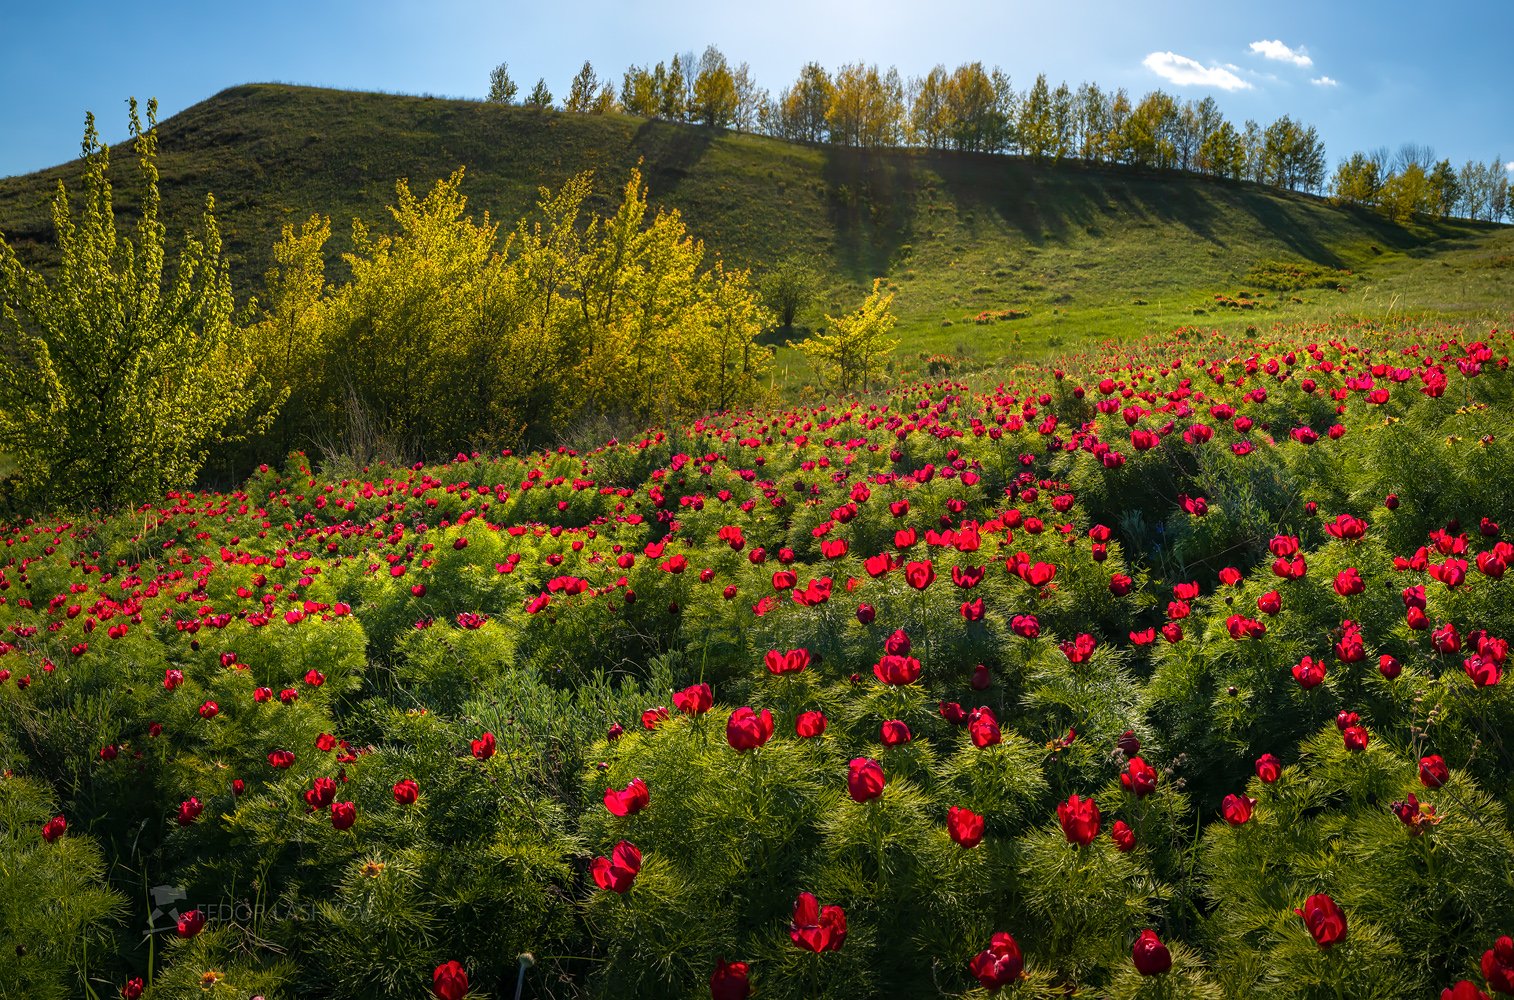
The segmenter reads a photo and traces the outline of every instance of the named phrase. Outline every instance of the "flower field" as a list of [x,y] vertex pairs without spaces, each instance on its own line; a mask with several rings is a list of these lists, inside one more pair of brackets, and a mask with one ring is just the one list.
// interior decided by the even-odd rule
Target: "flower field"
[[1006,373],[997,387],[937,382],[791,412],[726,414],[589,451],[466,456],[435,466],[311,471],[297,456],[226,494],[180,493],[114,518],[6,525],[0,561],[0,997],[465,997],[1428,997],[1514,995],[1513,697],[1503,677],[1514,619],[1506,522],[1514,518],[1509,336],[1496,330],[1312,327],[1237,342],[1194,331]]

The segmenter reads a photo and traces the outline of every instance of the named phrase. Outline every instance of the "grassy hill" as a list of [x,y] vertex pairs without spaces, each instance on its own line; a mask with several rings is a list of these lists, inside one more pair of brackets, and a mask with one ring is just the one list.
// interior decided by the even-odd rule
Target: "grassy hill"
[[[694,233],[729,261],[758,268],[787,257],[804,261],[820,276],[822,291],[800,325],[823,323],[823,311],[850,308],[874,275],[886,275],[899,291],[896,305],[911,360],[926,352],[960,353],[984,363],[1190,323],[1220,326],[1426,310],[1455,318],[1498,319],[1508,316],[1514,243],[1508,228],[1459,222],[1399,227],[1369,212],[1338,209],[1319,199],[1244,184],[1109,168],[1037,164],[1003,156],[815,146],[623,116],[579,116],[470,102],[274,85],[247,85],[225,91],[161,123],[161,183],[171,232],[189,227],[207,191],[215,193],[239,296],[257,293],[280,227],[317,212],[333,217],[333,257],[348,246],[351,218],[382,225],[398,177],[420,190],[463,165],[471,208],[511,222],[531,207],[537,188],[593,168],[606,204],[635,164],[642,162],[655,204],[680,209]],[[77,180],[77,163],[0,181],[0,233],[26,257],[45,264],[51,232],[46,203],[58,180]],[[1325,276],[1325,287],[1284,292],[1258,287],[1253,266],[1266,261],[1304,262],[1353,274]],[[117,162],[117,197],[129,193],[125,156]]]

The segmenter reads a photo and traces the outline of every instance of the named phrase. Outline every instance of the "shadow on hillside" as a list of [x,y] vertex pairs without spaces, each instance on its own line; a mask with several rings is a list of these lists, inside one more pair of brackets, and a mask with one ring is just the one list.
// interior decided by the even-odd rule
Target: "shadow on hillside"
[[[1230,249],[1237,235],[1226,223],[1238,210],[1253,223],[1252,232],[1284,246],[1291,254],[1327,266],[1342,267],[1342,259],[1320,238],[1325,234],[1304,196],[1272,191],[1249,183],[1203,178],[1177,172],[1158,172],[1066,162],[1055,166],[992,154],[957,154],[936,159],[934,164],[947,192],[963,212],[988,211],[1035,246],[1063,242],[1082,235],[1098,236],[1103,227],[1122,216],[1134,226],[1162,226],[1181,229],[1219,249]],[[1353,210],[1353,221],[1384,247],[1400,248],[1418,244],[1416,235],[1371,210]]]
[[660,199],[664,199],[677,190],[681,183],[689,176],[720,133],[717,129],[691,127],[687,125],[656,120],[648,120],[637,129],[631,144],[633,150],[642,158],[644,179]]
[[835,236],[835,260],[847,277],[860,282],[886,274],[901,246],[911,241],[921,174],[918,164],[906,154],[895,151],[826,146],[821,171],[828,211]]

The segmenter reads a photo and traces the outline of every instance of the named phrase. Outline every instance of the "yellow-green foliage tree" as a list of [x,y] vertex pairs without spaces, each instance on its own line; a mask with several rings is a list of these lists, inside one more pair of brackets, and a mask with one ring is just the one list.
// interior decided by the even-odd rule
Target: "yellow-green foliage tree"
[[708,46],[701,58],[694,84],[694,102],[690,110],[693,117],[702,124],[723,128],[731,125],[736,118],[739,101],[735,78],[724,55],[714,46]]
[[896,70],[891,68],[885,73],[880,73],[877,66],[857,63],[842,66],[834,77],[826,119],[831,141],[850,146],[875,147],[896,145],[902,136],[905,122],[903,85]]
[[155,100],[148,103],[145,131],[133,99],[130,112],[130,132],[142,180],[141,213],[133,236],[117,233],[107,148],[99,143],[92,115],[88,117],[83,143],[83,205],[77,220],[61,181],[51,206],[61,260],[51,279],[27,269],[0,239],[0,339],[9,355],[0,366],[0,449],[15,457],[25,503],[43,509],[114,508],[161,494],[162,489],[190,484],[215,443],[226,438],[259,401],[271,408],[279,399],[257,389],[257,361],[246,332],[236,321],[227,262],[208,196],[198,234],[187,234],[175,265],[165,267],[166,232],[159,215]]
[[355,225],[350,281],[325,290],[320,251],[329,230],[321,218],[285,232],[269,282],[269,308],[257,330],[267,353],[294,360],[278,369],[285,385],[302,400],[279,431],[281,443],[329,445],[354,456],[443,454],[459,448],[548,441],[583,418],[605,418],[640,426],[753,402],[762,389],[771,354],[754,339],[772,320],[746,271],[705,265],[703,245],[691,237],[676,211],[650,215],[640,173],[633,170],[614,213],[601,218],[588,209],[593,176],[580,173],[554,192],[542,189],[536,212],[504,236],[486,214],[479,223],[467,215],[460,170],[420,199],[401,181],[393,213],[398,232],[376,236]]
[[1390,176],[1382,185],[1378,193],[1378,203],[1381,211],[1396,222],[1404,223],[1410,221],[1415,215],[1432,211],[1433,205],[1433,193],[1424,169],[1412,162],[1403,170]]
[[843,394],[855,391],[870,391],[875,381],[884,373],[897,342],[887,337],[897,321],[891,310],[894,293],[887,290],[882,279],[875,279],[871,292],[859,309],[840,318],[826,316],[830,330],[810,336],[799,346],[827,388]]
[[329,422],[335,414],[323,409],[325,325],[323,318],[325,283],[324,247],[330,236],[330,220],[314,215],[297,230],[287,223],[273,252],[276,265],[265,274],[266,304],[259,322],[250,331],[267,385],[288,394],[277,423],[275,444],[285,453],[294,445],[291,428]]

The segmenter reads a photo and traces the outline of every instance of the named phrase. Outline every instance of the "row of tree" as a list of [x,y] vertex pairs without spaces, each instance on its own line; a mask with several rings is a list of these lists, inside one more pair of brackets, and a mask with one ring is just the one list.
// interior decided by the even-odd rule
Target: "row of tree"
[[[586,62],[573,81],[563,110],[586,113],[622,113],[755,132],[789,140],[869,147],[907,146],[1022,155],[1038,161],[1075,161],[1186,171],[1314,193],[1329,192],[1343,202],[1371,205],[1398,219],[1415,213],[1497,220],[1509,210],[1508,186],[1500,165],[1484,177],[1481,165],[1470,164],[1430,194],[1422,193],[1437,165],[1421,164],[1420,178],[1404,169],[1390,169],[1386,153],[1369,178],[1355,159],[1378,154],[1355,154],[1330,178],[1324,145],[1316,129],[1286,115],[1269,124],[1228,122],[1213,97],[1184,101],[1158,89],[1134,101],[1124,88],[1108,91],[1092,83],[1051,86],[1043,73],[1021,92],[1002,71],[973,61],[950,71],[939,64],[922,77],[905,80],[896,69],[858,63],[844,65],[832,73],[816,62],[805,65],[794,82],[774,96],[756,84],[746,63],[734,66],[712,45],[697,59],[690,52],[649,67],[634,65],[625,70],[618,91]],[[505,63],[493,70],[489,100],[513,104],[518,90]],[[523,104],[544,109],[555,106],[544,80],[539,80]]]
[[[1251,120],[1238,127],[1226,120],[1213,98],[1184,102],[1158,89],[1134,102],[1124,89],[1105,91],[1095,84],[1051,86],[1043,73],[1025,91],[1017,91],[1006,74],[974,61],[949,72],[943,65],[906,82],[896,69],[853,62],[831,73],[817,63],[806,64],[793,84],[774,96],[756,84],[746,63],[734,66],[712,45],[696,61],[690,53],[651,67],[632,65],[624,74],[618,91],[586,62],[573,81],[563,110],[586,113],[614,112],[756,132],[790,140],[868,147],[903,146],[1020,154],[1039,161],[1076,160],[1191,171],[1310,191],[1320,191],[1326,178],[1324,147],[1315,129],[1284,117],[1265,127]],[[494,70],[488,100],[513,104],[519,91],[504,63]],[[521,103],[543,109],[556,106],[544,80]]]
[[1383,148],[1369,152],[1356,152],[1339,164],[1330,185],[1332,197],[1337,203],[1370,206],[1401,222],[1415,215],[1464,218],[1496,222],[1514,211],[1514,184],[1509,181],[1501,157],[1485,163],[1468,160],[1458,171],[1447,158],[1436,161],[1431,148],[1417,144],[1404,144],[1395,155]]

